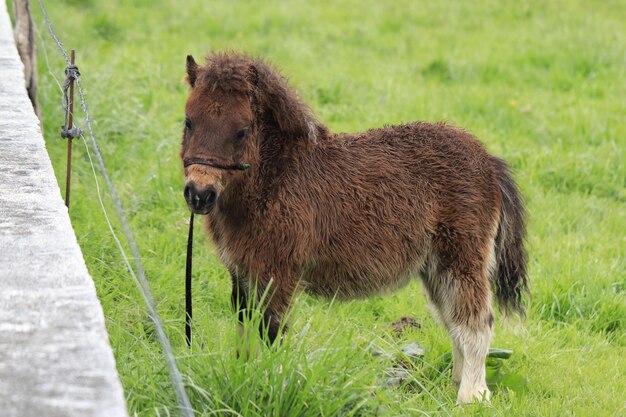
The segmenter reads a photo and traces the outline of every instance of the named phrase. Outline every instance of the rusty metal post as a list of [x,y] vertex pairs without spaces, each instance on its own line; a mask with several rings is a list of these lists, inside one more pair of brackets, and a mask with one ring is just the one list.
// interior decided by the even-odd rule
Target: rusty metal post
[[[70,203],[70,192],[71,176],[72,140],[73,138],[71,132],[67,139],[67,160],[66,183],[65,204],[69,211]],[[67,127],[69,133],[73,126],[74,93],[74,78],[70,77],[69,94],[68,107],[69,111],[68,118],[68,125]],[[75,51],[76,50],[72,49],[70,59],[72,67],[75,64]]]

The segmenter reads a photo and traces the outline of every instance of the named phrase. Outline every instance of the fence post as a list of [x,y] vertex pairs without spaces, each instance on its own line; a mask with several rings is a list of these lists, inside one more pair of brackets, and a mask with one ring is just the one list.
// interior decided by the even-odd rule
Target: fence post
[[14,10],[14,20],[15,24],[14,31],[14,35],[19,55],[24,65],[24,72],[26,83],[26,87],[30,100],[37,115],[41,119],[39,108],[37,101],[37,70],[36,47],[34,39],[34,30],[29,0],[13,0]]

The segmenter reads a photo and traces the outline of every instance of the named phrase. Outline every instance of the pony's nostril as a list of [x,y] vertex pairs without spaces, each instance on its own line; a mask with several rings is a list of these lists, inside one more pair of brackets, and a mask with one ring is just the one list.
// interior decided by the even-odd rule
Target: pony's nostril
[[217,194],[217,190],[212,186],[210,186],[207,190],[205,198],[206,203],[210,206],[211,205],[215,202]]
[[191,187],[190,185],[186,185],[184,189],[184,197],[185,199],[188,203],[191,202]]

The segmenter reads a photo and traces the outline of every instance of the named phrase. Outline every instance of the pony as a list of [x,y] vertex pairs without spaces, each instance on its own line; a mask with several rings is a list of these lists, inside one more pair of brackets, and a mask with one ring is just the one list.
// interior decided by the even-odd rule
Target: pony
[[445,123],[414,122],[353,133],[334,133],[317,120],[310,108],[290,87],[285,79],[262,59],[233,52],[211,54],[201,66],[189,54],[186,69],[190,92],[185,107],[186,116],[180,155],[184,166],[184,196],[191,212],[206,215],[206,228],[232,279],[232,301],[242,322],[263,293],[261,332],[271,345],[287,329],[285,314],[298,290],[322,297],[347,300],[397,289],[419,277],[435,312],[450,334],[453,357],[452,380],[459,384],[457,403],[464,403],[491,398],[485,377],[485,362],[493,333],[492,295],[504,311],[524,315],[524,294],[527,290],[525,238],[525,210],[520,192],[505,161],[489,154],[473,134]]

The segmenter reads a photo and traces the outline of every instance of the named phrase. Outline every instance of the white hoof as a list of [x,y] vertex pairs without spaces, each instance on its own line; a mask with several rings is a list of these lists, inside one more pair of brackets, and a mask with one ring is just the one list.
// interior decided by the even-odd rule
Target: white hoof
[[463,387],[459,390],[457,400],[457,404],[464,404],[471,403],[475,401],[481,402],[484,401],[489,402],[491,397],[491,393],[487,387],[478,388],[472,389],[463,389]]

